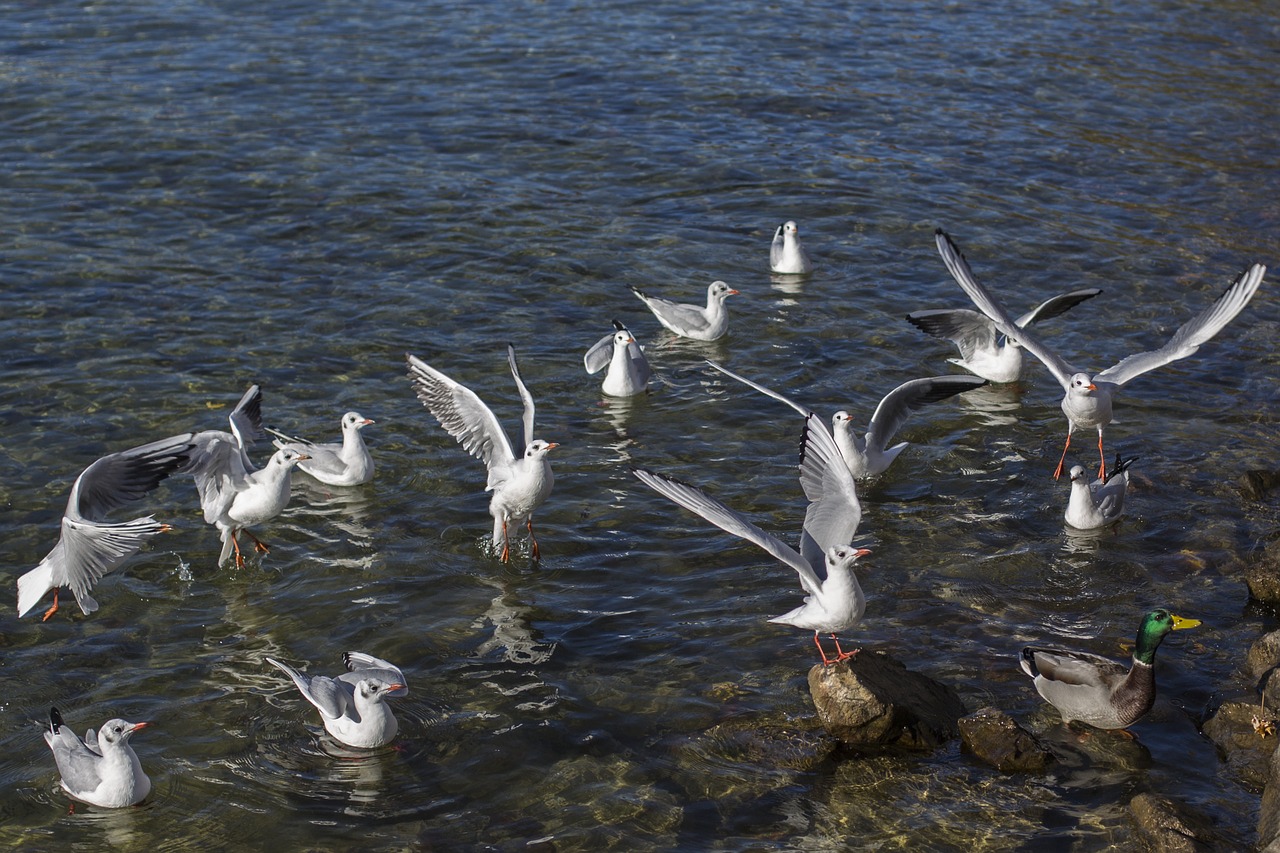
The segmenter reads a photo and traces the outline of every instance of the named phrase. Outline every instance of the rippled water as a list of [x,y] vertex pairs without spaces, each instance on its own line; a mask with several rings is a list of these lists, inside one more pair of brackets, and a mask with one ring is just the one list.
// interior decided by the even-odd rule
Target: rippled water
[[[97,587],[100,612],[1,624],[3,840],[26,849],[519,849],[543,839],[559,850],[1125,847],[1129,796],[1152,789],[1205,811],[1235,840],[1250,841],[1258,803],[1197,732],[1196,721],[1222,697],[1250,696],[1240,657],[1275,616],[1250,607],[1237,562],[1274,534],[1276,504],[1244,502],[1232,483],[1247,468],[1274,467],[1279,319],[1274,282],[1199,356],[1140,378],[1125,392],[1109,442],[1139,457],[1128,517],[1116,531],[1079,540],[1062,531],[1067,486],[1049,479],[1065,428],[1055,382],[1036,365],[1016,387],[987,389],[922,412],[903,433],[914,446],[863,494],[867,615],[854,640],[956,686],[970,708],[995,703],[1073,756],[1046,777],[1002,777],[951,748],[929,756],[872,756],[793,771],[744,747],[739,736],[812,719],[804,676],[816,655],[806,633],[765,622],[800,600],[790,570],[642,488],[625,470],[636,463],[691,480],[790,539],[804,514],[794,472],[795,413],[706,370],[708,355],[828,413],[846,406],[865,422],[879,397],[903,380],[948,371],[949,348],[902,322],[907,311],[967,303],[933,252],[933,228],[952,231],[978,272],[1016,312],[1067,288],[1101,286],[1105,294],[1044,328],[1066,357],[1094,369],[1160,343],[1250,262],[1276,263],[1278,18],[1268,3],[697,4],[375,3],[8,3],[1,6],[0,405],[0,555],[16,577],[51,549],[70,481],[97,456],[169,433],[219,427],[247,384],[261,382],[271,425],[315,437],[336,436],[339,414],[351,407],[378,421],[365,432],[381,467],[373,484],[344,492],[298,481],[287,513],[260,531],[274,550],[240,571],[214,567],[218,546],[185,479],[164,484],[151,505],[178,528]],[[513,341],[555,454],[556,491],[538,515],[543,561],[500,565],[482,550],[490,527],[480,469],[428,416],[402,374],[410,351],[478,391],[514,432],[519,408],[503,355]],[[1015,663],[1022,643],[1057,638],[1122,656],[1142,612],[1159,603],[1205,621],[1161,649],[1161,700],[1132,745],[1080,744],[1062,733]],[[317,715],[263,658],[333,673],[348,648],[396,661],[411,681],[394,749],[346,756],[321,734]],[[156,723],[134,741],[156,788],[140,809],[68,811],[40,731],[52,703],[78,731],[117,715]],[[580,357],[617,316],[646,343],[662,384],[643,400],[604,401]],[[714,277],[738,287],[729,339],[709,346],[671,339],[626,288],[697,298]],[[805,279],[770,277],[765,259],[774,227],[794,217],[819,267]]]

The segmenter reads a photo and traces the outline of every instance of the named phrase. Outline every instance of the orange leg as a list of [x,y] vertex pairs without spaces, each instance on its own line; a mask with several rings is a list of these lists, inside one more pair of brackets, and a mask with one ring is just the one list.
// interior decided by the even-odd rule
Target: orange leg
[[856,656],[860,650],[856,649],[850,652],[843,651],[840,646],[837,635],[833,633],[830,635],[835,643],[837,654],[835,661],[838,662],[856,657]]
[[57,612],[59,605],[59,588],[55,588],[52,606],[44,613],[41,622],[46,621],[52,617]]
[[532,554],[534,559],[536,560],[540,559],[540,554],[538,544],[533,532],[531,517],[531,515],[527,522],[527,527],[532,545]]
[[237,538],[237,532],[233,530],[232,533],[232,542],[235,554],[235,561],[236,567],[242,569],[246,565]]
[[505,519],[504,519],[502,528],[503,532],[503,543],[501,557],[501,561],[505,563],[509,561],[510,554],[509,549],[509,540],[507,526]]
[[1098,428],[1098,446],[1100,457],[1100,466],[1098,476],[1101,479],[1105,479],[1106,471],[1106,465],[1105,454],[1103,446],[1103,431],[1101,427]]
[[253,540],[255,544],[255,550],[261,553],[269,553],[270,549],[266,544],[259,539],[247,529],[241,529],[240,533],[243,532]]
[[1069,425],[1068,435],[1067,436],[1062,455],[1053,475],[1054,480],[1059,479],[1063,471],[1066,454],[1071,442],[1071,436],[1073,429],[1073,425]]

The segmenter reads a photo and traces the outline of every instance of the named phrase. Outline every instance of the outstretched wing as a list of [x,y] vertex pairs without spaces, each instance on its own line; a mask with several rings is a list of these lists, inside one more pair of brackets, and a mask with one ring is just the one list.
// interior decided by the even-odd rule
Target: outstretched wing
[[1049,298],[1015,321],[1020,329],[1037,322],[1059,316],[1082,302],[1101,293],[1101,289],[1095,288],[1089,288],[1072,291]]
[[860,525],[861,512],[855,482],[848,466],[826,425],[819,416],[811,413],[806,416],[805,429],[800,451],[800,482],[809,502],[801,534],[801,555],[809,566],[823,565],[826,552],[833,546],[848,546]]
[[612,356],[614,334],[610,333],[602,338],[584,354],[584,366],[588,374],[595,374],[608,365]]
[[507,349],[509,365],[523,404],[523,445],[521,449],[521,455],[534,439],[535,405],[532,396],[523,382],[519,373],[514,346],[509,343]]
[[934,337],[952,341],[958,348],[964,361],[970,360],[977,352],[994,352],[996,348],[996,330],[993,322],[983,314],[967,309],[931,309],[912,312],[905,318],[922,331]]
[[770,253],[770,267],[775,267],[781,262],[785,244],[784,230],[785,223],[777,228],[771,244]]
[[940,229],[934,234],[938,251],[952,276],[980,310],[993,321],[996,327],[1001,333],[1014,340],[1038,358],[1054,375],[1064,388],[1069,388],[1071,376],[1076,372],[1068,363],[1042,343],[1030,330],[1020,328],[1003,307],[975,278],[964,257],[945,232]]
[[1117,364],[1095,375],[1093,380],[1110,382],[1122,386],[1143,373],[1194,354],[1202,344],[1210,340],[1246,306],[1262,282],[1267,267],[1255,263],[1239,275],[1214,303],[1178,329],[1168,342],[1161,349],[1128,356]]
[[780,540],[757,527],[740,514],[690,484],[640,468],[631,468],[632,472],[639,480],[676,503],[697,514],[717,527],[752,543],[763,549],[779,560],[795,569],[805,590],[810,594],[821,595],[821,582],[811,566],[800,554]]
[[812,414],[811,410],[783,395],[765,387],[734,372],[709,359],[705,362],[714,369],[729,376],[746,385],[791,407],[804,416]]
[[865,440],[868,452],[875,451],[882,452],[911,414],[921,407],[988,384],[987,380],[972,376],[949,375],[912,380],[901,384],[882,399],[874,413],[866,433]]
[[499,482],[503,481],[515,459],[508,439],[493,413],[474,392],[412,355],[407,353],[408,375],[414,385],[417,396],[440,423],[462,446],[468,453],[484,462],[489,472],[487,488],[492,488]]
[[402,697],[408,694],[408,683],[402,671],[397,666],[379,658],[361,652],[350,651],[343,653],[343,661],[349,672],[338,677],[353,685],[363,678],[376,678],[386,684],[401,684],[402,688],[386,694],[390,697]]

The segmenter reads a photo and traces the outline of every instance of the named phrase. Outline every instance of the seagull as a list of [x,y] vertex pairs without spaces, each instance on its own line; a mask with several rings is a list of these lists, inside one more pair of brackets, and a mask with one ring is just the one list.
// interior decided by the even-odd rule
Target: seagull
[[345,652],[342,660],[348,670],[334,678],[323,676],[307,677],[291,667],[268,656],[266,660],[287,674],[304,697],[320,712],[325,729],[335,739],[348,746],[361,749],[374,749],[384,746],[394,738],[399,725],[385,699],[408,695],[407,681],[399,668],[381,659],[358,652]]
[[[947,359],[953,364],[995,383],[1015,382],[1020,378],[1023,360],[1019,341],[1000,334],[992,320],[979,312],[967,309],[931,309],[913,312],[905,316],[907,320],[921,330],[934,337],[951,341],[960,349],[961,357]],[[1059,316],[1084,301],[1100,294],[1102,289],[1089,288],[1072,291],[1052,297],[1017,319],[1015,323],[1020,330],[1033,323]]]
[[1193,628],[1201,624],[1199,620],[1177,616],[1164,609],[1157,609],[1145,615],[1139,627],[1133,657],[1128,669],[1119,662],[1086,652],[1035,646],[1024,647],[1019,663],[1024,672],[1032,678],[1038,693],[1059,711],[1064,725],[1077,720],[1102,729],[1124,729],[1136,722],[1153,707],[1156,694],[1154,666],[1156,652],[1166,635],[1174,630]]
[[[987,381],[978,377],[956,376],[941,376],[908,381],[900,385],[881,400],[871,420],[864,439],[852,430],[852,416],[842,410],[832,416],[833,438],[852,476],[857,480],[884,472],[909,443],[903,442],[890,447],[885,446],[901,427],[911,413],[923,406],[986,385]],[[806,417],[813,412],[794,401],[733,372],[713,361],[706,360],[711,367],[763,393],[788,405]]]
[[546,454],[560,445],[533,438],[535,408],[533,399],[519,375],[514,347],[508,344],[507,351],[509,365],[523,403],[523,449],[521,457],[516,456],[506,434],[494,414],[473,392],[411,354],[406,355],[410,379],[419,398],[441,425],[473,456],[483,461],[488,471],[486,490],[494,492],[488,508],[494,520],[493,541],[495,549],[500,540],[502,562],[510,561],[508,526],[526,525],[532,542],[533,558],[541,558],[532,526],[532,514],[552,492],[554,477]]
[[738,290],[730,288],[724,281],[715,281],[708,287],[706,308],[690,304],[676,303],[666,299],[649,295],[637,288],[632,287],[633,292],[648,306],[662,325],[677,335],[701,341],[714,341],[724,336],[728,330],[728,317],[724,302],[729,296],[740,294]]
[[796,223],[792,221],[787,221],[777,229],[772,241],[770,253],[770,267],[772,272],[787,274],[802,274],[810,272],[812,267],[809,257],[800,240]]
[[1117,453],[1116,462],[1104,478],[1099,478],[1090,483],[1083,467],[1076,464],[1070,471],[1071,490],[1065,517],[1066,524],[1080,530],[1098,529],[1117,520],[1122,516],[1129,478],[1128,469],[1137,458],[1122,459]]
[[258,385],[253,385],[245,394],[229,416],[232,433],[213,430],[197,433],[194,438],[195,448],[187,471],[194,476],[206,523],[216,525],[223,545],[216,565],[222,566],[234,549],[236,566],[241,568],[245,565],[237,535],[242,531],[254,541],[256,550],[265,554],[270,548],[247,529],[275,518],[287,505],[290,497],[292,468],[309,459],[309,455],[286,448],[277,450],[264,468],[256,470],[248,458],[247,448],[264,433],[261,426],[261,393]]
[[50,729],[44,733],[44,738],[52,751],[61,779],[61,786],[73,799],[105,808],[118,808],[135,805],[143,800],[151,790],[151,784],[129,742],[130,737],[137,731],[151,725],[146,722],[130,723],[120,719],[107,720],[98,733],[89,728],[82,743],[66,726],[58,709],[53,706],[50,710]]
[[[796,571],[806,595],[804,605],[768,621],[811,630],[825,666],[856,656],[858,650],[842,651],[836,634],[859,625],[865,610],[865,596],[851,568],[854,562],[871,551],[849,545],[860,521],[861,510],[853,480],[823,422],[814,414],[807,415],[801,450],[800,479],[810,503],[803,523],[800,552],[752,524],[741,514],[689,484],[640,468],[631,469],[633,474],[651,488],[713,524],[760,547]],[[836,655],[829,659],[818,637],[825,631],[835,641]],[[825,581],[817,572],[825,566]]]
[[608,367],[602,386],[604,394],[623,398],[645,392],[651,372],[641,347],[622,323],[616,319],[612,321],[616,331],[604,337],[589,349],[584,356],[584,365],[588,374],[595,374],[603,368]]
[[1062,456],[1054,473],[1055,479],[1061,476],[1072,433],[1077,428],[1097,428],[1100,459],[1099,477],[1105,477],[1104,428],[1112,421],[1113,396],[1130,381],[1147,372],[1194,354],[1200,346],[1211,339],[1246,306],[1262,282],[1267,267],[1256,263],[1241,273],[1214,303],[1180,327],[1162,348],[1128,356],[1116,364],[1092,376],[1076,370],[1036,338],[1029,329],[1019,328],[1002,306],[974,277],[965,259],[948,236],[940,228],[936,233],[937,247],[949,271],[982,312],[992,319],[1000,332],[1016,340],[1043,363],[1055,375],[1065,392],[1061,407],[1069,422],[1067,437]]
[[53,605],[44,613],[42,621],[48,620],[58,609],[58,594],[61,587],[69,587],[85,616],[95,611],[100,607],[89,591],[102,576],[115,570],[154,536],[171,528],[149,516],[118,522],[105,521],[105,517],[111,510],[140,499],[153,490],[166,478],[187,464],[194,446],[192,433],[186,433],[104,456],[85,469],[74,482],[61,523],[61,536],[54,548],[37,566],[19,577],[17,610],[19,618],[35,607],[48,591],[54,591]]
[[281,449],[288,449],[311,458],[298,464],[299,469],[324,484],[334,486],[351,486],[363,484],[371,480],[374,473],[374,462],[361,436],[361,429],[376,422],[353,411],[343,414],[341,421],[342,443],[317,444],[303,438],[290,436],[268,428],[267,432],[275,436],[274,446]]

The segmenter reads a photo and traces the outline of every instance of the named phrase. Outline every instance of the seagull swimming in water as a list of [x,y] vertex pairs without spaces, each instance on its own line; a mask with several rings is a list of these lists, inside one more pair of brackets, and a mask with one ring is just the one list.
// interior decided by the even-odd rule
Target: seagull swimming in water
[[724,301],[730,296],[739,294],[738,290],[732,288],[723,281],[715,281],[708,287],[706,306],[678,303],[659,297],[651,296],[632,286],[633,292],[647,305],[662,325],[677,335],[705,342],[716,341],[728,332],[728,316]]
[[118,568],[154,536],[171,528],[149,516],[118,522],[106,521],[109,512],[131,502],[142,499],[165,479],[189,463],[194,435],[186,433],[104,456],[85,469],[74,482],[61,523],[61,536],[55,548],[35,567],[18,578],[18,617],[33,609],[50,589],[55,593],[52,605],[41,618],[47,621],[58,609],[59,588],[68,586],[85,616],[97,610],[99,605],[89,592],[102,576]]
[[496,549],[501,542],[501,561],[509,562],[509,527],[526,525],[531,540],[533,558],[541,558],[532,525],[532,513],[546,500],[553,488],[554,478],[547,454],[560,445],[533,438],[535,409],[533,398],[520,377],[514,347],[508,344],[507,350],[510,369],[523,403],[523,448],[520,457],[516,456],[505,432],[494,414],[475,393],[411,354],[406,355],[410,379],[420,400],[447,431],[473,456],[484,462],[488,473],[486,490],[493,492],[489,509],[494,520],[493,543]]
[[[834,440],[852,476],[857,480],[883,473],[907,446],[907,442],[886,446],[912,413],[921,407],[985,385],[987,381],[978,377],[956,376],[941,376],[907,381],[900,385],[881,400],[869,424],[864,438],[857,435],[852,428],[853,417],[846,411],[837,411],[832,418],[832,432]],[[706,360],[712,368],[788,405],[806,417],[813,413],[789,398],[733,372],[713,361]]]
[[770,252],[770,268],[772,272],[783,274],[803,274],[812,271],[812,265],[808,255],[800,240],[797,225],[794,221],[788,221],[778,227],[772,240]]
[[1128,470],[1137,457],[1122,459],[1117,453],[1116,462],[1106,475],[1090,482],[1084,468],[1078,465],[1072,467],[1070,474],[1071,490],[1064,517],[1067,524],[1079,530],[1089,530],[1106,526],[1122,517],[1129,478]]
[[374,749],[384,746],[394,738],[398,730],[398,722],[385,700],[408,695],[407,681],[399,668],[388,662],[360,652],[345,652],[342,659],[348,670],[334,678],[323,676],[307,677],[288,665],[269,657],[267,661],[287,674],[301,694],[319,711],[326,731],[339,742],[358,749]]
[[271,429],[266,430],[275,437],[274,446],[281,449],[288,449],[310,458],[297,464],[298,469],[324,484],[334,486],[353,486],[369,482],[374,474],[374,462],[361,434],[363,428],[376,422],[350,410],[341,417],[342,442],[319,444],[303,438],[290,436]]
[[145,799],[151,789],[151,783],[128,741],[134,733],[150,725],[146,722],[131,723],[121,719],[113,719],[106,722],[97,733],[92,729],[88,730],[82,742],[67,728],[57,708],[53,706],[50,710],[50,728],[43,735],[52,752],[59,771],[61,787],[74,799],[105,808],[120,808],[134,805]]
[[612,321],[615,331],[603,338],[590,348],[584,356],[584,365],[588,374],[594,375],[607,366],[607,371],[602,384],[602,392],[609,396],[626,397],[641,393],[646,390],[651,371],[642,349],[633,336],[622,323],[616,319]]
[[991,319],[1001,333],[1016,340],[1051,371],[1064,389],[1062,409],[1069,422],[1063,454],[1054,473],[1055,479],[1061,476],[1073,431],[1078,428],[1097,429],[1100,460],[1099,477],[1106,477],[1103,429],[1112,422],[1113,400],[1118,391],[1140,375],[1193,354],[1243,310],[1262,282],[1267,268],[1259,263],[1250,266],[1206,309],[1182,325],[1162,348],[1128,356],[1113,366],[1093,375],[1078,371],[1046,346],[1028,329],[1018,327],[999,302],[975,278],[964,257],[945,233],[939,229],[936,233],[937,248],[950,273],[979,309]]
[[[946,359],[951,363],[994,383],[1016,382],[1021,376],[1023,361],[1020,342],[1000,334],[992,320],[979,312],[968,309],[930,309],[910,313],[905,317],[909,322],[933,337],[952,341],[960,351],[961,357]],[[1014,321],[1019,329],[1040,321],[1059,316],[1082,302],[1101,293],[1101,289],[1088,287],[1051,297]]]

